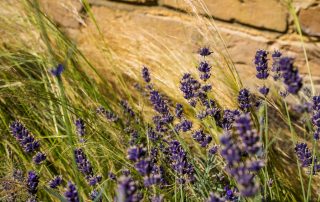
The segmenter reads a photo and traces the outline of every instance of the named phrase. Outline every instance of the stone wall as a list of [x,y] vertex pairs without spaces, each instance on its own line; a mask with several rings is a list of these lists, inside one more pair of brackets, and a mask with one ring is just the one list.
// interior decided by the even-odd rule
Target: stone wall
[[[146,60],[151,58],[146,55],[148,43],[143,45],[145,37],[162,37],[164,46],[174,51],[174,47],[181,52],[194,52],[199,47],[207,44],[214,46],[212,42],[204,37],[201,29],[197,23],[202,19],[215,25],[224,39],[232,59],[242,76],[254,78],[252,59],[256,50],[260,48],[269,50],[280,49],[288,55],[296,58],[296,63],[302,74],[307,75],[307,70],[302,47],[299,36],[296,32],[293,19],[285,2],[277,0],[206,0],[200,1],[190,0],[90,0],[91,10],[101,28],[103,33],[110,42],[109,44],[114,51],[126,52],[127,56],[145,54]],[[79,0],[41,0],[45,12],[51,17],[85,50],[89,50],[88,34],[95,28],[87,19],[88,14],[86,14]],[[305,45],[315,83],[320,84],[320,0],[294,0],[294,8],[297,13],[304,36]],[[130,45],[130,50],[136,50],[135,54],[124,50]],[[142,64],[133,62],[133,66]],[[97,55],[92,57],[97,59]]]

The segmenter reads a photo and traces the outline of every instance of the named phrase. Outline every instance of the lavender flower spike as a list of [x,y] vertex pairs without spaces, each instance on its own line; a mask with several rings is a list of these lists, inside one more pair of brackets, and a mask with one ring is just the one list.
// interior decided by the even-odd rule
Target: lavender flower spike
[[37,192],[37,188],[39,181],[39,177],[36,173],[35,171],[29,171],[28,173],[27,184],[27,188],[29,193],[33,195],[35,195]]
[[261,149],[262,145],[261,146],[260,138],[256,130],[254,129],[253,128],[250,116],[249,114],[243,114],[237,118],[235,122],[235,126],[239,135],[241,138],[245,151],[250,154],[255,154]]
[[79,199],[78,192],[75,185],[71,182],[69,181],[67,186],[66,191],[64,194],[64,197],[65,195],[67,201],[70,202],[77,202],[81,201]]
[[303,86],[302,82],[302,78],[300,77],[298,69],[293,65],[294,59],[289,57],[282,57],[279,62],[279,66],[283,80],[284,83],[287,87],[287,91],[292,94],[297,94],[302,87]]
[[85,135],[85,126],[84,121],[80,118],[75,121],[76,130],[79,136],[81,136],[81,137]]
[[62,73],[64,70],[64,66],[62,64],[58,64],[58,66],[57,67],[50,70],[50,71],[53,76],[60,77]]
[[200,55],[204,57],[207,56],[211,55],[213,52],[211,51],[210,50],[208,47],[202,47],[204,48],[200,48],[198,52],[199,54]]
[[239,107],[242,111],[247,112],[248,112],[251,106],[250,99],[251,95],[249,91],[249,90],[244,88],[239,91],[238,99]]
[[118,189],[117,193],[118,193],[116,200],[116,202],[137,202],[141,200],[142,198],[142,197],[138,192],[138,188],[136,184],[131,177],[126,177],[122,176],[119,180]]
[[16,139],[24,150],[29,153],[33,152],[37,149],[38,149],[40,145],[38,141],[36,141],[29,131],[25,128],[23,124],[18,121],[15,121],[10,124],[10,130],[12,134]]
[[45,160],[46,160],[46,155],[44,153],[40,152],[38,152],[33,158],[33,160],[35,164],[39,164]]
[[268,52],[264,50],[258,50],[256,53],[255,57],[254,62],[255,63],[257,72],[256,77],[259,79],[267,79],[269,75],[268,70],[268,60],[267,58]]
[[148,68],[144,66],[142,70],[142,76],[145,82],[148,83],[151,81],[150,74]]
[[86,176],[93,176],[93,170],[91,165],[89,161],[81,148],[79,149],[75,149],[74,152],[76,162],[77,166],[81,173],[82,173]]
[[50,179],[49,184],[50,188],[54,188],[53,189],[58,187],[58,186],[62,184],[62,177],[60,176],[56,176],[51,180]]

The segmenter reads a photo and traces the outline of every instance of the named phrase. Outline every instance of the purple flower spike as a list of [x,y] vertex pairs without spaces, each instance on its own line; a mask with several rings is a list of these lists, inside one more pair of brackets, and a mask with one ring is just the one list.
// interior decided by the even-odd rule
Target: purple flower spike
[[218,152],[219,146],[217,145],[215,145],[209,149],[209,155],[213,156],[214,155]]
[[145,82],[148,83],[151,81],[150,74],[148,68],[144,66],[142,70],[142,76]]
[[169,156],[170,163],[173,170],[177,173],[179,177],[178,182],[183,183],[185,182],[184,175],[188,176],[188,180],[191,181],[195,180],[194,179],[194,170],[193,165],[189,163],[187,157],[186,153],[183,149],[179,142],[175,140],[173,140],[172,142],[171,140],[169,147],[167,148],[167,152]]
[[247,112],[248,112],[251,106],[251,105],[250,101],[251,95],[249,91],[249,90],[244,88],[239,91],[238,99],[239,107],[242,111]]
[[35,164],[39,164],[45,160],[46,160],[46,155],[44,153],[40,152],[36,153],[36,154],[33,158],[33,160]]
[[210,193],[210,195],[207,201],[208,202],[226,202],[226,200],[221,198],[220,197],[215,195],[214,193]]
[[182,123],[177,124],[176,129],[178,131],[183,130],[181,131],[186,132],[190,130],[191,130],[193,124],[192,122],[185,119],[180,122]]
[[298,157],[302,167],[309,167],[312,163],[312,156],[311,152],[307,146],[307,144],[305,143],[297,143],[295,147],[295,150],[296,154]]
[[117,193],[118,193],[117,197],[115,201],[118,202],[137,202],[141,200],[142,199],[142,195],[138,193],[138,189],[139,191],[137,184],[133,180],[131,177],[127,177],[123,176],[121,178],[120,176],[118,187]]
[[275,50],[272,54],[273,63],[272,64],[272,71],[274,72],[274,76],[273,77],[275,81],[279,79],[280,77],[281,79],[281,76],[279,64],[280,57],[282,56],[281,52],[277,50]]
[[268,68],[268,60],[267,58],[268,52],[264,50],[258,50],[256,53],[255,57],[254,62],[255,63],[257,72],[256,77],[259,79],[267,79],[268,75],[269,77]]
[[230,133],[226,132],[222,137],[221,135],[220,141],[222,145],[221,154],[223,158],[227,160],[228,165],[233,165],[239,163],[241,158],[241,151],[239,147],[234,141],[231,136]]
[[184,98],[190,100],[188,99],[194,98],[196,97],[198,92],[201,87],[201,84],[195,79],[191,76],[192,75],[187,73],[185,74],[184,74],[180,82],[180,89],[183,93],[184,94]]
[[204,48],[200,48],[198,52],[199,54],[200,55],[204,57],[207,56],[211,55],[213,52],[211,51],[210,50],[208,47],[202,47]]
[[282,76],[284,84],[287,86],[287,91],[292,94],[297,94],[302,87],[303,86],[302,82],[302,78],[300,77],[298,69],[293,65],[294,59],[289,57],[282,57],[279,62],[279,68],[281,72],[281,76]]
[[62,184],[62,177],[60,176],[56,176],[51,180],[50,179],[49,184],[50,188],[54,188],[53,189],[58,187],[58,186]]
[[85,135],[85,126],[84,121],[80,118],[75,121],[76,130],[79,136],[81,137]]
[[58,66],[57,67],[50,70],[52,75],[58,77],[60,77],[62,73],[64,70],[64,66],[62,64],[58,64]]
[[267,96],[269,92],[269,88],[268,88],[265,86],[259,88],[259,92],[264,96]]
[[240,115],[240,111],[238,110],[231,110],[228,109],[224,110],[224,111],[222,119],[222,123],[221,124],[223,129],[227,130],[231,130],[233,125],[233,123],[236,118],[236,117]]
[[175,112],[176,117],[180,119],[182,117],[183,111],[183,106],[182,105],[178,103],[177,105],[176,103],[176,107]]
[[25,128],[23,124],[18,121],[15,121],[10,124],[10,130],[12,134],[16,139],[24,150],[29,153],[33,152],[39,148],[40,144],[38,141],[36,141],[29,131]]
[[147,151],[146,149],[147,148],[134,146],[128,149],[128,156],[127,158],[132,161],[136,162],[137,161],[141,158],[145,156]]
[[93,176],[93,170],[91,165],[85,154],[81,148],[77,149],[75,149],[74,152],[76,163],[79,170],[79,171],[87,177],[88,176]]
[[28,173],[27,184],[27,188],[29,193],[33,195],[35,195],[37,192],[37,188],[39,181],[39,177],[36,173],[35,171],[29,171]]
[[200,78],[205,81],[210,78],[211,74],[210,75],[211,67],[206,61],[202,61],[202,63],[201,61],[198,67],[199,72],[201,73]]
[[79,202],[79,199],[78,192],[75,185],[71,182],[69,181],[65,192],[64,195],[67,201],[70,202]]
[[150,93],[150,100],[153,105],[154,109],[161,114],[163,114],[164,115],[169,113],[169,109],[166,102],[159,93],[158,91],[154,90],[153,89]]
[[202,147],[207,147],[208,144],[212,141],[212,137],[208,135],[207,135],[202,131],[204,130],[199,130],[195,131],[195,132],[192,137],[193,137],[194,140],[198,142],[201,146]]
[[134,111],[132,109],[129,105],[127,101],[123,100],[122,101],[121,99],[120,104],[122,107],[125,113],[129,114],[131,117],[134,117],[135,115]]
[[257,152],[261,149],[262,145],[261,146],[260,138],[256,130],[254,128],[253,130],[251,119],[249,114],[243,114],[236,119],[236,123],[235,126],[240,137],[241,137],[242,141],[245,151],[249,153],[250,154],[257,154]]

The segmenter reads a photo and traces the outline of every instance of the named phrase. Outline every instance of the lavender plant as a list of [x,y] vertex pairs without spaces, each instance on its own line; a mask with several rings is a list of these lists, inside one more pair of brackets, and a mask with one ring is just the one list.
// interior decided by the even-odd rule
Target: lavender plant
[[[219,80],[216,80],[219,54],[206,46],[198,50],[199,60],[195,68],[198,74],[191,71],[179,74],[180,81],[176,83],[177,91],[173,97],[171,89],[163,88],[146,65],[140,71],[141,79],[135,81],[139,86],[139,92],[131,89],[131,80],[123,78],[116,73],[112,74],[121,85],[116,85],[98,74],[98,82],[88,76],[88,70],[80,67],[92,67],[75,45],[61,36],[47,38],[47,30],[56,27],[51,24],[39,31],[47,47],[47,51],[13,54],[1,54],[5,59],[0,58],[1,65],[9,67],[10,71],[2,71],[0,74],[6,83],[18,82],[8,88],[1,88],[0,108],[2,137],[0,151],[5,157],[5,171],[1,172],[1,195],[1,200],[11,197],[15,200],[19,200],[12,183],[25,192],[20,201],[133,201],[317,201],[317,178],[320,168],[318,149],[320,96],[304,96],[302,76],[294,64],[294,59],[286,56],[278,50],[269,55],[267,50],[260,49],[253,53],[255,70],[260,94],[245,85],[231,86],[232,103],[225,102],[226,98],[219,94]],[[310,105],[294,113],[307,114],[307,119],[303,123],[296,121],[291,110],[300,98]],[[37,67],[11,60],[22,56]],[[24,171],[31,170],[25,177],[23,174],[7,175],[14,170],[20,169]],[[34,15],[33,18],[49,24],[44,15]],[[282,97],[273,95],[281,89]],[[59,42],[63,43],[58,50],[55,46]],[[268,60],[272,61],[272,69],[268,67]],[[272,82],[268,83],[270,77],[274,78]],[[48,71],[47,67],[56,67]],[[11,121],[17,118],[23,121]],[[37,9],[36,4],[31,7]]]

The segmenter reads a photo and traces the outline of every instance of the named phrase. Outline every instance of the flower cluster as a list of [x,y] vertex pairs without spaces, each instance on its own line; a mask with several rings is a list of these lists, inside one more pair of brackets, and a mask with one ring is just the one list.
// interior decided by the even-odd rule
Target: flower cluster
[[150,156],[147,156],[146,148],[142,146],[135,146],[128,149],[128,159],[134,162],[135,162],[135,169],[143,176],[144,182],[144,186],[148,187],[161,182],[161,173],[159,172],[159,168],[156,164],[156,158],[157,152],[153,150]]
[[129,114],[131,117],[134,117],[135,115],[134,111],[132,109],[129,105],[127,101],[123,100],[122,101],[121,99],[120,104],[122,107],[125,113]]
[[46,155],[45,154],[41,152],[37,152],[33,157],[33,161],[35,164],[39,164],[45,160],[46,160]]
[[58,64],[56,68],[51,69],[50,71],[53,76],[60,77],[62,73],[64,70],[64,66],[62,64]]
[[205,57],[210,55],[214,52],[210,51],[211,50],[207,47],[202,47],[204,48],[200,48],[198,51],[198,54],[201,56]]
[[78,192],[76,187],[73,183],[69,181],[67,185],[66,191],[65,191],[64,195],[67,201],[70,202],[78,202],[80,201],[79,198]]
[[320,136],[320,96],[314,96],[313,99],[312,108],[313,110],[311,119],[313,126],[314,124],[315,130],[314,135],[314,139],[319,140]]
[[251,104],[251,95],[249,90],[245,88],[239,91],[238,99],[239,107],[242,111],[247,112],[250,110]]
[[244,114],[242,115],[241,115],[236,119],[235,126],[237,130],[238,135],[240,136],[243,144],[242,146],[247,153],[250,154],[256,154],[262,147],[261,143],[259,140],[260,138],[256,130],[254,129],[253,129],[251,120],[249,114]]
[[190,121],[185,119],[183,120],[175,126],[175,129],[178,131],[183,130],[181,131],[186,132],[190,130],[191,130],[193,123]]
[[142,76],[145,82],[148,83],[151,81],[150,75],[149,71],[147,67],[143,67],[142,72]]
[[210,77],[211,75],[210,70],[211,72],[211,67],[209,63],[206,61],[201,61],[198,67],[198,69],[200,73],[200,79],[204,81],[207,81]]
[[310,167],[312,164],[313,162],[312,174],[315,174],[320,171],[320,164],[318,161],[317,157],[312,155],[312,154],[306,143],[297,143],[295,147],[295,151],[298,158],[302,167]]
[[62,184],[62,177],[60,176],[56,176],[51,180],[50,179],[49,184],[50,188],[54,188],[53,189],[58,187],[58,186]]
[[192,136],[194,140],[198,142],[201,146],[202,147],[207,147],[208,143],[209,145],[212,140],[212,137],[208,135],[207,135],[203,132],[204,131],[200,129],[200,130],[195,131]]
[[268,57],[268,52],[264,50],[258,50],[256,53],[255,57],[254,62],[256,66],[257,73],[256,76],[259,79],[267,79],[269,75],[268,70],[268,62],[267,55]]
[[29,153],[33,152],[39,148],[40,147],[40,143],[34,139],[34,138],[28,130],[28,129],[23,126],[23,124],[18,121],[14,121],[14,122],[10,124],[10,129],[12,134],[16,139],[24,150]]
[[[16,139],[19,143],[22,148],[23,148],[25,152],[30,153],[35,152],[40,147],[40,143],[36,140],[35,139],[28,130],[22,123],[18,121],[15,121],[10,124],[10,130],[12,134]],[[39,164],[45,160],[46,160],[46,156],[45,154],[41,152],[37,152],[33,157],[33,162],[38,165]]]
[[255,180],[255,173],[259,171],[265,164],[260,160],[256,160],[255,157],[261,149],[261,144],[259,141],[259,137],[255,129],[253,129],[249,114],[242,114],[236,118],[235,122],[235,126],[237,130],[237,134],[239,139],[234,139],[230,133],[226,131],[224,135],[221,137],[220,141],[223,146],[221,153],[222,157],[227,161],[227,170],[235,179],[239,187],[238,187],[242,196],[252,196],[256,194],[259,188]]
[[77,134],[81,137],[83,137],[85,134],[85,126],[84,121],[80,118],[76,120],[75,123]]
[[282,55],[282,53],[280,51],[276,50],[272,53],[273,64],[272,62],[272,67],[271,71],[275,73],[274,74],[273,77],[276,82],[281,76],[279,64],[279,61]]
[[169,145],[167,149],[167,154],[169,157],[170,163],[172,168],[177,174],[179,178],[178,181],[180,183],[184,183],[186,179],[190,181],[190,182],[194,181],[194,169],[192,164],[188,162],[187,155],[186,153],[178,141],[174,140],[172,140]]
[[119,180],[117,192],[117,196],[116,201],[119,202],[137,202],[141,200],[142,199],[142,195],[138,192],[139,189],[136,182],[129,176],[121,176]]
[[108,120],[112,122],[114,122],[118,120],[118,116],[114,113],[111,111],[106,110],[104,107],[100,106],[101,107],[98,107],[96,111],[97,111],[97,113],[102,115]]
[[191,99],[195,98],[198,96],[198,92],[201,87],[201,85],[197,80],[193,78],[191,74],[187,73],[185,73],[182,78],[180,82],[180,89],[183,93],[184,94],[184,98],[191,101]]
[[297,94],[302,87],[302,78],[300,77],[298,69],[295,67],[294,66],[293,61],[294,63],[294,59],[289,57],[281,57],[279,61],[279,68],[281,72],[281,76],[283,80],[283,81],[287,88],[287,91],[292,94]]
[[238,110],[231,110],[228,109],[224,110],[224,111],[221,123],[222,128],[226,130],[231,130],[236,117],[240,115],[240,111]]
[[74,154],[77,166],[80,172],[84,175],[88,182],[90,186],[94,186],[95,185],[101,181],[101,176],[97,175],[98,176],[94,176],[93,169],[91,165],[85,154],[81,148],[74,150]]
[[31,195],[35,195],[37,193],[37,189],[39,182],[39,176],[35,173],[37,172],[31,171],[29,171],[28,174],[27,183],[27,187],[28,191]]

